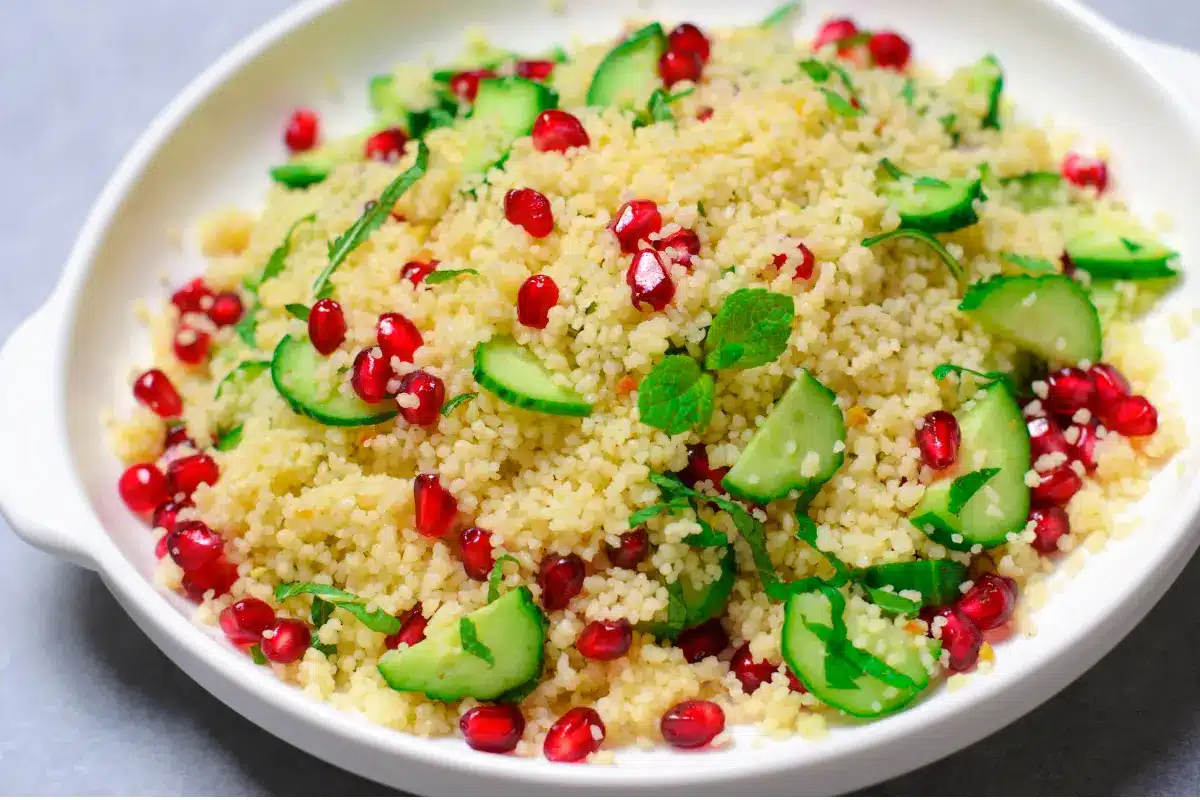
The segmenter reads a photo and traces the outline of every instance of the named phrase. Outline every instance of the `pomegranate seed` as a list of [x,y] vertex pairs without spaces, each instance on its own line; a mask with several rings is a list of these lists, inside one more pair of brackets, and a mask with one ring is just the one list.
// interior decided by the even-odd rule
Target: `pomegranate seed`
[[189,437],[185,424],[176,424],[168,427],[164,439],[164,449],[168,449],[175,446],[186,445],[191,447],[195,447],[195,442]]
[[712,119],[715,110],[709,106],[703,106],[698,109],[696,115],[697,122],[706,122]]
[[596,711],[586,707],[576,707],[567,712],[554,723],[547,733],[543,747],[545,758],[555,762],[578,762],[599,749],[606,735],[604,723]]
[[317,352],[323,355],[328,355],[337,349],[344,341],[347,330],[347,325],[344,313],[339,303],[329,298],[323,298],[314,303],[310,310],[307,325],[310,340]]
[[276,623],[276,616],[271,606],[260,599],[250,597],[238,600],[221,612],[219,622],[221,628],[232,643],[239,646],[246,646],[260,642],[262,632]]
[[550,276],[539,274],[526,279],[519,289],[517,299],[517,320],[524,326],[536,329],[543,329],[548,325],[550,309],[558,303],[559,291],[555,282]]
[[190,497],[201,484],[215,484],[219,476],[219,468],[212,457],[204,453],[197,453],[177,459],[168,465],[166,475],[171,495],[182,493]]
[[953,607],[945,606],[936,608],[927,608],[921,612],[921,618],[931,625],[930,635],[935,635],[942,643],[944,650],[949,656],[948,664],[950,669],[961,672],[971,668],[976,663],[983,640],[981,632],[975,623],[963,612]]
[[990,572],[974,580],[972,587],[956,602],[957,609],[964,614],[982,631],[990,630],[1003,624],[1011,618],[1015,610],[1017,601],[1017,587],[1013,580]]
[[181,314],[190,313],[205,313],[212,302],[213,294],[202,278],[195,278],[172,294],[171,301],[177,308]]
[[423,345],[423,338],[418,328],[404,315],[394,312],[389,312],[380,316],[376,326],[377,343],[387,358],[397,357],[404,362],[412,363],[417,349]]
[[486,69],[459,72],[450,79],[449,85],[451,92],[467,103],[472,103],[477,95],[481,80],[495,77],[495,73]]
[[710,656],[716,656],[729,646],[729,638],[719,620],[714,618],[682,632],[675,645],[682,650],[686,661],[690,664],[696,663]]
[[280,619],[264,631],[260,646],[265,657],[270,661],[283,664],[291,663],[301,658],[311,645],[312,633],[308,625],[299,619]]
[[541,192],[527,188],[509,190],[504,197],[505,217],[510,223],[522,227],[531,237],[542,238],[548,236],[554,230],[554,220],[550,202]]
[[460,729],[468,746],[477,751],[493,753],[508,753],[515,749],[523,734],[525,727],[525,722],[522,712],[516,704],[506,703],[500,704],[475,706],[460,717],[459,724]]
[[733,654],[730,665],[730,670],[740,682],[744,691],[748,694],[752,694],[759,686],[770,682],[773,675],[777,671],[777,666],[765,660],[755,661],[750,650],[749,643],[744,643]]
[[1099,410],[1112,403],[1130,394],[1130,385],[1123,375],[1114,367],[1105,363],[1099,363],[1091,366],[1087,373],[1095,387],[1095,410]]
[[813,50],[817,51],[830,44],[838,43],[859,33],[859,30],[855,22],[848,18],[838,18],[827,21],[821,25],[811,45]]
[[[800,243],[797,248],[800,252],[799,260],[792,280],[811,280],[815,266],[815,256],[805,244]],[[773,265],[778,269],[784,268],[788,261],[788,254],[776,254],[773,259]]]
[[200,520],[192,520],[181,524],[168,534],[168,551],[178,566],[186,572],[200,570],[222,556],[224,551],[224,542],[221,535]]
[[522,60],[516,62],[514,70],[516,75],[525,78],[529,80],[540,81],[544,80],[551,75],[556,65],[555,62],[546,60]]
[[1035,536],[1032,546],[1041,553],[1047,555],[1059,553],[1058,541],[1064,536],[1070,533],[1069,517],[1064,509],[1060,507],[1048,507],[1034,510],[1030,513],[1029,519],[1035,522],[1034,530]]
[[440,262],[436,260],[427,262],[409,261],[402,268],[400,274],[401,278],[407,279],[415,286],[419,285],[427,275],[434,271]]
[[698,82],[703,70],[703,62],[699,55],[692,51],[668,50],[661,57],[658,64],[658,72],[665,86],[669,88],[682,81]]
[[181,587],[187,596],[197,602],[201,601],[207,592],[211,592],[214,597],[221,596],[229,592],[239,576],[236,565],[232,564],[222,555],[212,562],[196,570],[185,572],[181,582]]
[[1094,472],[1097,466],[1094,450],[1098,439],[1097,433],[1098,425],[1094,421],[1084,425],[1077,425],[1078,437],[1070,449],[1073,458],[1080,461],[1089,473]]
[[585,564],[579,556],[574,554],[563,555],[552,553],[542,561],[537,580],[542,592],[542,607],[549,612],[566,608],[571,600],[582,591],[585,574]]
[[792,671],[789,667],[785,667],[785,671],[788,681],[790,690],[797,693],[806,694],[808,690]]
[[1062,167],[1062,174],[1067,181],[1079,187],[1093,187],[1099,192],[1103,192],[1108,184],[1108,167],[1104,160],[1085,156],[1075,153],[1070,153],[1065,157]]
[[480,581],[487,581],[496,561],[492,553],[493,547],[491,540],[492,532],[479,527],[472,527],[463,531],[459,536],[460,557],[465,571],[470,578]]
[[1145,436],[1151,435],[1157,430],[1158,424],[1157,409],[1142,395],[1134,395],[1122,398],[1101,410],[1101,419],[1106,427],[1126,437]]
[[118,481],[118,492],[123,501],[130,510],[138,514],[152,511],[168,499],[168,491],[167,480],[158,467],[151,463],[140,463],[131,466],[124,470]]
[[178,516],[182,510],[193,506],[190,500],[179,501],[169,500],[158,505],[153,512],[152,521],[152,528],[163,528],[168,534],[174,531],[179,523]]
[[692,749],[705,746],[724,730],[725,718],[723,710],[714,702],[702,700],[688,700],[677,704],[665,712],[660,722],[660,730],[665,741],[676,748]]
[[243,303],[239,295],[235,292],[222,292],[214,297],[208,312],[209,319],[215,324],[222,327],[235,324],[241,319],[244,311]]
[[905,38],[891,31],[876,32],[869,40],[867,45],[872,59],[876,66],[884,68],[891,68],[901,71],[905,69],[911,57],[911,46]]
[[692,229],[682,228],[658,241],[657,248],[660,252],[665,252],[673,263],[683,266],[691,273],[693,259],[699,255],[701,244],[699,236]]
[[590,139],[580,120],[570,113],[556,109],[550,109],[540,113],[536,119],[532,131],[532,139],[535,149],[541,152],[565,152],[571,148],[590,146]]
[[424,640],[426,627],[429,620],[423,615],[421,603],[417,604],[399,617],[400,627],[396,633],[388,635],[385,639],[385,645],[388,650],[395,649],[402,644],[412,646]]
[[613,660],[625,655],[632,645],[633,635],[632,625],[625,619],[592,621],[585,626],[577,638],[576,647],[580,654],[593,661],[606,661]]
[[381,402],[390,395],[387,386],[394,376],[389,360],[383,354],[381,349],[377,347],[363,349],[356,357],[352,367],[351,384],[355,392],[364,402],[373,404]]
[[133,385],[133,394],[136,399],[160,417],[168,419],[176,418],[182,413],[183,407],[181,398],[169,378],[160,369],[151,369],[138,376]]
[[165,534],[159,538],[155,546],[154,552],[156,559],[160,560],[160,561],[168,555],[167,544],[167,535]]
[[651,234],[657,233],[662,229],[663,220],[655,202],[648,200],[632,200],[622,205],[607,227],[616,236],[623,252],[629,254],[637,252],[641,241],[648,240]]
[[668,34],[668,49],[694,53],[704,65],[708,62],[711,50],[710,42],[703,32],[696,26],[690,23],[682,23]]
[[675,294],[675,284],[658,254],[654,250],[646,249],[635,254],[626,273],[626,281],[631,289],[631,300],[636,309],[646,304],[656,311],[661,311],[669,304]]
[[1038,485],[1031,489],[1031,498],[1034,506],[1063,506],[1082,488],[1082,479],[1066,463],[1048,472],[1041,475]]
[[1035,462],[1040,456],[1052,453],[1067,453],[1069,448],[1061,427],[1053,419],[1046,417],[1034,417],[1027,422],[1027,428],[1030,439],[1031,451],[1031,461]]
[[458,509],[457,500],[441,485],[437,474],[427,473],[418,475],[414,482],[415,525],[418,533],[429,538],[440,538],[447,533]]
[[957,419],[947,411],[939,410],[926,415],[916,434],[916,440],[923,462],[934,470],[946,469],[956,462],[961,439],[961,434]]
[[625,569],[634,569],[648,556],[650,549],[650,543],[648,535],[645,530],[640,528],[625,532],[621,535],[619,545],[615,547],[606,544],[606,551],[609,559],[613,566]]
[[197,365],[202,363],[208,358],[211,342],[211,335],[205,331],[182,325],[175,333],[172,344],[175,356],[180,361],[189,365]]
[[394,162],[402,156],[408,140],[406,132],[399,128],[388,128],[372,135],[365,142],[364,151],[365,159],[386,162]]
[[400,406],[400,413],[410,425],[431,426],[436,425],[445,399],[445,387],[441,379],[423,370],[417,370],[408,374],[401,379],[398,394],[414,396],[418,401],[418,405],[414,407]]
[[309,109],[302,108],[294,111],[289,119],[285,131],[284,140],[287,147],[292,153],[307,151],[315,146],[319,131],[319,119],[317,114]]
[[695,488],[696,484],[706,481],[711,482],[714,487],[720,487],[723,478],[729,471],[729,467],[714,468],[710,466],[705,447],[699,444],[688,446],[688,463],[686,468],[679,474],[679,478],[690,487]]
[[1052,373],[1047,377],[1048,393],[1043,402],[1050,411],[1064,417],[1071,417],[1079,410],[1091,405],[1096,388],[1087,373],[1075,367],[1067,367]]

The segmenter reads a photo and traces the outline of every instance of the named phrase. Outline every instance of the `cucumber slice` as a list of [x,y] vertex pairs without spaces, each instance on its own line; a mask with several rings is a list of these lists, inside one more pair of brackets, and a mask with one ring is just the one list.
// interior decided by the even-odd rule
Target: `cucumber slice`
[[992,334],[1015,343],[1048,361],[1073,365],[1085,360],[1095,362],[1101,358],[1101,327],[1097,311],[1082,286],[1070,277],[1057,274],[1040,276],[996,276],[971,285],[958,307]]
[[332,141],[298,156],[287,163],[270,169],[270,174],[274,181],[290,188],[304,188],[324,181],[337,165],[362,159],[367,138],[382,127],[375,126],[362,133]]
[[521,77],[486,78],[479,83],[479,90],[474,102],[471,119],[479,122],[490,136],[482,136],[470,144],[462,166],[464,174],[483,171],[497,162],[497,151],[502,155],[516,139],[529,134],[539,114],[557,106],[557,94],[547,86]]
[[1000,129],[1000,100],[1004,86],[1004,73],[1001,65],[995,56],[988,54],[969,68],[970,72],[968,83],[971,92],[987,97],[987,109],[981,121],[982,128]]
[[1178,273],[1170,264],[1179,254],[1144,232],[1129,225],[1122,226],[1096,219],[1087,219],[1077,228],[1067,242],[1066,251],[1073,264],[1078,268],[1088,271],[1093,278],[1131,280],[1175,277]]
[[792,596],[786,603],[784,623],[781,636],[781,650],[788,665],[814,695],[827,704],[855,717],[868,718],[878,717],[900,709],[912,701],[929,684],[929,675],[921,659],[921,644],[894,627],[889,627],[880,634],[874,634],[868,651],[874,653],[876,643],[883,639],[888,650],[900,649],[903,655],[898,663],[886,662],[894,669],[909,678],[914,683],[906,688],[893,687],[871,675],[858,676],[855,688],[834,688],[826,677],[826,657],[828,653],[825,643],[806,626],[813,625],[832,627],[832,608],[829,600],[820,590]]
[[592,406],[573,390],[562,387],[555,383],[551,374],[535,355],[508,336],[498,336],[477,346],[475,353],[474,378],[479,385],[503,401],[527,410],[556,415],[585,417],[591,414]]
[[678,582],[682,599],[687,610],[684,628],[690,628],[705,622],[722,614],[727,606],[737,575],[737,564],[734,550],[732,546],[727,547],[721,565],[722,569],[721,574],[716,580],[699,587],[686,575],[682,576]]
[[[835,450],[836,443],[845,441],[846,431],[841,410],[836,403],[836,396],[805,370],[791,385],[759,428],[721,484],[735,496],[761,504],[785,497],[794,489],[804,494],[813,492],[839,469],[845,459],[843,453]],[[808,453],[816,453],[815,463]]]
[[453,702],[469,697],[481,700],[491,700],[541,677],[544,654],[545,626],[541,611],[534,603],[528,588],[521,586],[506,593],[493,602],[465,617],[473,623],[478,641],[492,652],[493,664],[463,649],[460,625],[450,625],[434,632],[421,642],[405,649],[388,651],[379,661],[378,670],[390,687],[398,691],[417,691],[436,701]]
[[901,228],[919,230],[931,234],[952,232],[975,224],[979,220],[974,203],[982,197],[982,179],[954,179],[944,180],[922,176],[913,179],[905,178],[887,181],[881,186],[881,192],[901,218]]
[[896,592],[911,590],[921,593],[923,605],[932,606],[944,605],[953,602],[961,593],[959,586],[969,577],[966,565],[947,559],[921,560],[880,564],[866,568],[862,573],[861,581],[865,586],[876,589],[890,588]]
[[652,92],[662,86],[658,70],[658,62],[667,48],[667,40],[660,23],[652,23],[635,32],[609,52],[596,69],[586,99],[588,106],[617,106],[629,109],[640,109],[646,106]]
[[1017,206],[1026,212],[1033,212],[1065,203],[1066,198],[1064,181],[1058,173],[1037,171],[1001,179],[1000,185]]
[[329,426],[348,427],[378,424],[394,418],[399,412],[398,405],[389,401],[373,405],[366,403],[353,394],[343,394],[338,387],[321,384],[315,376],[325,361],[306,339],[284,336],[276,348],[271,363],[271,375],[276,388],[295,412]]
[[[998,381],[987,388],[984,396],[956,412],[961,434],[961,445],[954,473],[929,486],[909,518],[913,525],[947,548],[966,551],[976,544],[989,548],[1005,543],[1007,534],[1021,529],[1026,525],[1031,494],[1023,478],[1030,467],[1030,443],[1025,421],[1019,407],[1004,382]],[[986,468],[1000,470],[955,513],[952,489],[956,478]]]

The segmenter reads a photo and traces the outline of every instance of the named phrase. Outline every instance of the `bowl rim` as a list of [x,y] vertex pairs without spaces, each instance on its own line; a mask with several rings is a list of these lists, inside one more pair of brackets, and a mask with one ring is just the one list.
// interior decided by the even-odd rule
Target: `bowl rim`
[[[540,759],[498,757],[473,751],[457,752],[430,739],[388,728],[310,697],[217,642],[173,607],[167,598],[128,561],[107,534],[72,469],[71,487],[81,499],[81,520],[88,528],[77,555],[97,569],[120,603],[173,661],[224,701],[212,685],[224,682],[246,699],[283,712],[285,722],[302,723],[318,734],[342,740],[380,755],[400,755],[443,770],[535,786],[567,786],[596,789],[710,787],[774,772],[833,765],[851,756],[880,756],[932,725],[948,724],[984,707],[999,721],[986,731],[972,730],[952,743],[927,741],[901,766],[886,767],[887,776],[915,768],[972,743],[1036,707],[1082,673],[1117,643],[1166,591],[1199,543],[1188,531],[1200,511],[1200,496],[1173,509],[1167,524],[1180,532],[1152,565],[1143,582],[1108,601],[1088,626],[1080,626],[1032,659],[1023,670],[976,684],[961,703],[919,704],[900,714],[876,721],[817,753],[779,750],[768,759],[746,761],[698,760],[689,770],[617,769],[551,763]],[[104,245],[105,234],[156,155],[205,100],[262,53],[346,0],[302,0],[253,31],[196,76],[152,121],[129,150],[91,208],[62,273],[43,310],[70,326],[84,298],[83,281]],[[1078,27],[1081,34],[1102,45],[1158,94],[1157,101],[1200,143],[1200,126],[1178,93],[1139,61],[1124,33],[1074,0],[1030,0]],[[338,756],[311,743],[320,739],[283,734],[284,725],[267,722],[268,713],[234,708],[266,729],[320,758],[338,763]],[[55,347],[59,396],[64,395],[68,336],[60,335]],[[1013,683],[1036,674],[1038,691],[1027,690],[1013,703]],[[60,401],[54,423],[66,449],[68,424]],[[1075,664],[1069,669],[1047,670],[1052,661],[1064,667],[1070,650]]]

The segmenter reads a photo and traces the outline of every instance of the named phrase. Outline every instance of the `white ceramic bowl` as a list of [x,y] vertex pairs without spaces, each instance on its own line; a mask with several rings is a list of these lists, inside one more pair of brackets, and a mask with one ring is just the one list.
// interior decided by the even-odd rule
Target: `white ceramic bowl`
[[[0,461],[0,509],[18,532],[36,546],[97,570],[126,610],[172,659],[212,693],[259,725],[314,755],[366,776],[409,791],[480,794],[545,792],[832,793],[854,789],[922,765],[992,732],[1051,696],[1115,645],[1162,594],[1195,549],[1197,444],[1155,479],[1138,531],[1099,554],[1038,613],[1039,636],[1004,645],[994,672],[955,692],[939,690],[903,713],[866,725],[836,727],[822,741],[767,741],[751,730],[738,730],[736,747],[718,752],[620,752],[615,768],[556,764],[472,752],[460,741],[422,739],[376,726],[303,696],[187,620],[187,605],[151,585],[152,543],[143,525],[124,509],[114,491],[120,466],[108,451],[99,412],[104,408],[129,409],[128,369],[147,349],[130,309],[135,298],[162,295],[159,275],[165,267],[176,281],[203,268],[199,253],[174,250],[165,234],[224,204],[258,205],[267,182],[265,167],[279,159],[278,124],[297,103],[314,103],[335,127],[354,128],[366,117],[364,89],[367,76],[426,53],[452,56],[467,25],[480,24],[503,46],[534,51],[576,35],[589,39],[614,35],[623,16],[654,16],[713,25],[758,21],[776,0],[659,0],[648,13],[635,0],[573,1],[557,16],[544,0],[463,0],[431,4],[390,0],[311,0],[293,9],[240,44],[194,82],[160,115],[130,153],[95,205],[52,298],[14,333],[0,354],[0,441],[23,458]],[[1185,54],[1134,42],[1070,0],[814,0],[798,26],[808,32],[825,16],[848,12],[870,27],[892,26],[913,38],[920,58],[945,71],[992,50],[1009,72],[1009,94],[1030,119],[1050,114],[1112,146],[1119,188],[1142,215],[1164,210],[1185,221],[1200,204],[1200,128],[1178,95],[1145,67],[1152,60],[1183,85],[1200,83],[1200,62]],[[1194,278],[1147,324],[1169,365],[1178,398],[1197,396],[1197,345],[1166,336],[1164,320],[1171,307],[1191,309],[1197,302]],[[1189,267],[1200,255],[1200,230],[1186,225],[1169,236]],[[330,74],[343,86],[346,104],[328,103]],[[1184,412],[1200,417],[1194,402]]]

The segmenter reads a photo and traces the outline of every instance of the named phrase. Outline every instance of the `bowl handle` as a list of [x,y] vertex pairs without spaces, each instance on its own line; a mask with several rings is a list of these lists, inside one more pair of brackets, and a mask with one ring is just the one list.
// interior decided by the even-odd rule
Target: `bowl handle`
[[0,460],[0,513],[21,538],[35,547],[88,568],[95,568],[95,560],[80,532],[86,528],[80,516],[73,470],[63,443],[63,385],[46,375],[46,362],[60,341],[61,313],[54,297],[14,329],[0,351],[0,442],[10,457]]

